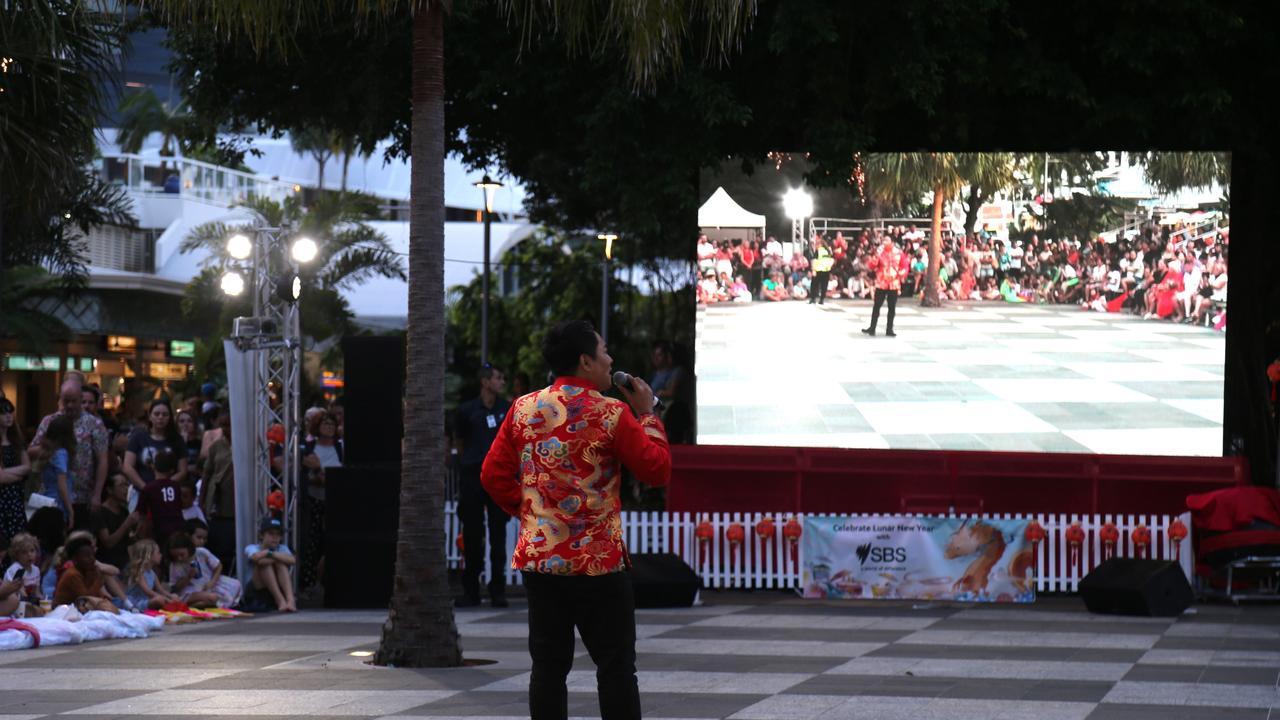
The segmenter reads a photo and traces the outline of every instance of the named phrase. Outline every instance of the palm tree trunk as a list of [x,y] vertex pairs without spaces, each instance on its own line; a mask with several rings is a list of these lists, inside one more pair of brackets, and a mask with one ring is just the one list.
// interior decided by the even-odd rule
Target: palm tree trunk
[[405,439],[401,473],[400,517],[395,577],[389,615],[374,662],[402,667],[449,667],[463,663],[448,582],[444,540],[444,470],[439,458],[443,457],[444,385],[444,307],[443,284],[444,218],[444,81],[443,36],[444,12],[441,1],[437,0],[415,13],[412,58],[412,146],[409,287],[406,370],[416,389],[405,396]]
[[348,180],[348,173],[351,156],[350,150],[345,150],[343,155],[340,194],[341,196],[345,196]]
[[921,306],[930,307],[941,307],[937,284],[940,264],[941,238],[941,225],[943,208],[946,194],[942,187],[936,187],[934,191],[932,225],[932,230],[928,250],[928,260],[924,280],[924,295]]

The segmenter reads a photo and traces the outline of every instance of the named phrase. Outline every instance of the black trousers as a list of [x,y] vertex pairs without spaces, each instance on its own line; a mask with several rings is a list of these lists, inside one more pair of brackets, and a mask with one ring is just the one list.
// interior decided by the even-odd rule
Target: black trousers
[[829,271],[816,271],[813,279],[809,300],[810,305],[816,302],[819,304],[824,304],[830,273]]
[[876,328],[881,308],[887,297],[888,303],[887,321],[886,332],[893,332],[893,326],[898,296],[898,291],[881,289],[875,289],[873,309],[871,318],[870,329],[874,332]]
[[464,593],[470,598],[479,599],[479,579],[484,563],[485,536],[487,522],[491,575],[488,581],[490,597],[505,595],[506,539],[506,527],[510,517],[493,501],[483,488],[480,481],[481,465],[461,465],[458,514],[463,526],[464,564],[462,579]]
[[566,679],[573,663],[575,626],[597,670],[598,696],[602,720],[623,720],[641,717],[638,685],[635,673],[635,611],[630,572],[621,572],[598,576],[563,576],[523,572],[529,607],[529,646],[532,663],[529,695],[531,720],[563,720],[568,717]]

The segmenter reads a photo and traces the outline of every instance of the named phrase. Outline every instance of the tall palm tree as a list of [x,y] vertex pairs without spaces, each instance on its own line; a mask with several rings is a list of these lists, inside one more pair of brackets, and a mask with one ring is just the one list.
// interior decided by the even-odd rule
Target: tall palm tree
[[873,153],[866,156],[864,167],[866,191],[876,199],[887,204],[914,202],[924,195],[932,193],[932,222],[922,306],[937,307],[941,305],[937,284],[940,263],[942,218],[945,204],[966,182],[962,170],[973,166],[975,160],[970,154],[917,152],[913,153]]
[[1231,153],[1193,152],[1147,152],[1140,157],[1146,179],[1158,191],[1169,194],[1189,189],[1207,189],[1217,184],[1228,197],[1231,178]]
[[159,133],[162,139],[160,151],[162,171],[168,162],[164,158],[174,157],[176,150],[187,142],[194,130],[194,118],[180,105],[171,105],[160,100],[153,90],[147,88],[140,91],[131,93],[120,103],[119,110],[122,117],[116,140],[124,153],[137,153],[151,133]]
[[[301,0],[253,3],[231,0],[194,3],[183,0],[153,0],[149,4],[169,22],[208,22],[246,39],[260,52],[287,53],[291,38],[302,30],[324,26],[327,17],[353,13],[373,23],[398,19],[407,8],[413,13],[411,183],[408,322],[406,371],[418,390],[405,396],[405,441],[402,461],[399,538],[391,607],[375,662],[403,666],[457,666],[462,660],[446,572],[444,521],[443,423],[444,419],[444,170],[444,22],[451,0],[356,0],[348,4],[327,0]],[[704,0],[691,8],[685,0],[653,0],[641,4],[620,0],[602,4],[524,0],[495,0],[521,28],[522,41],[531,42],[536,28],[555,27],[571,48],[599,52],[610,47],[619,47],[637,87],[651,87],[665,70],[678,67],[693,27],[707,28],[706,57],[723,58],[734,47],[755,13],[755,0]]]
[[964,230],[966,235],[972,235],[975,230],[980,207],[997,193],[1013,186],[1017,169],[1016,156],[1011,153],[971,153],[961,171],[968,186],[965,196],[966,213]]

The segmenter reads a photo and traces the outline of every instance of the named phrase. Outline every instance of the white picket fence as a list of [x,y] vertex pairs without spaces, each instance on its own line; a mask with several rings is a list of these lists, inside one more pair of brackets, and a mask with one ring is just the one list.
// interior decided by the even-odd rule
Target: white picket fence
[[[694,513],[655,511],[621,513],[625,544],[631,553],[674,553],[699,573],[705,587],[732,589],[797,589],[800,584],[799,548],[783,538],[783,527],[793,517],[803,524],[804,514],[778,513]],[[1130,536],[1133,529],[1141,525],[1150,529],[1152,541],[1145,557],[1170,560],[1177,558],[1188,579],[1192,579],[1193,561],[1190,536],[1182,540],[1180,553],[1175,553],[1173,540],[1168,536],[1168,526],[1178,518],[1191,530],[1191,515],[1129,515],[1007,514],[958,515],[954,517],[997,520],[1036,519],[1045,529],[1046,537],[1036,551],[1036,589],[1041,592],[1075,592],[1080,579],[1102,561],[1103,545],[1098,532],[1108,522],[1114,523],[1121,534],[1114,552],[1117,557],[1141,557]],[[463,559],[455,541],[462,528],[453,502],[447,502],[445,523],[449,566],[459,568]],[[1065,536],[1067,528],[1078,521],[1086,534],[1075,563],[1071,563],[1071,548]],[[694,535],[695,526],[704,520],[710,523],[714,531],[711,540],[701,545]],[[745,541],[736,547],[726,539],[726,530],[736,522],[745,529]],[[754,526],[766,517],[774,520],[774,537],[766,541],[757,534]],[[511,557],[518,531],[518,521],[512,518],[507,527],[507,558]],[[507,584],[520,584],[520,574],[509,567],[505,569]],[[489,577],[490,569],[486,552],[484,576]],[[851,517],[875,517],[871,514],[856,514]]]

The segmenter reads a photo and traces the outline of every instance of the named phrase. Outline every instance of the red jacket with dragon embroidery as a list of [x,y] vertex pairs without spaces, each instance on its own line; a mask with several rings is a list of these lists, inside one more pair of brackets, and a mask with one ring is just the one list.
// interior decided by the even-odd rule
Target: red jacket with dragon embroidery
[[640,482],[661,487],[669,480],[671,464],[668,444],[662,422],[652,414],[636,418],[625,402],[603,396],[591,382],[578,377],[560,377],[548,388],[516,399],[502,424],[482,466],[481,481],[485,490],[504,511],[520,519],[520,530],[512,561],[513,569],[558,575],[601,575],[624,570],[630,565],[623,539],[620,515],[620,466],[625,465]]

